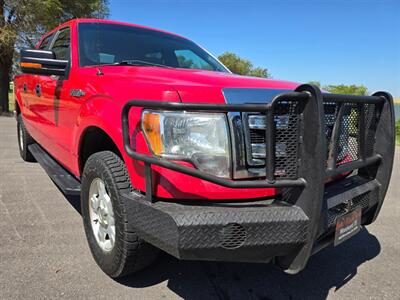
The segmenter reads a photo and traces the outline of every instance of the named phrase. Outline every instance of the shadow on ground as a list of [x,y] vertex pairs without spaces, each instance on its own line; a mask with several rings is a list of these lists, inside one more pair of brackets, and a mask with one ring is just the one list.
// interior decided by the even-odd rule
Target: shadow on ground
[[[328,247],[311,258],[306,269],[296,275],[288,275],[270,264],[230,263],[190,261],[180,261],[164,253],[159,258],[152,266],[131,276],[118,280],[120,284],[134,288],[142,288],[154,286],[167,280],[167,287],[179,296],[186,299],[325,299],[331,289],[338,290],[356,276],[358,267],[365,262],[374,258],[380,253],[380,244],[376,237],[363,228],[359,234],[337,247]],[[66,196],[67,201],[80,213],[79,197]],[[164,295],[160,294],[160,298],[168,298]]]

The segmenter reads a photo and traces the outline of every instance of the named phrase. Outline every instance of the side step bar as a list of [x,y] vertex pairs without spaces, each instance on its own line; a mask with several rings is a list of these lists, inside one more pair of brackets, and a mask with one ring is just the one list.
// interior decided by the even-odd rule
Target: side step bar
[[35,143],[28,146],[29,150],[37,161],[43,168],[56,185],[60,188],[63,193],[69,195],[79,195],[81,189],[80,182],[73,176],[45,151],[42,147]]

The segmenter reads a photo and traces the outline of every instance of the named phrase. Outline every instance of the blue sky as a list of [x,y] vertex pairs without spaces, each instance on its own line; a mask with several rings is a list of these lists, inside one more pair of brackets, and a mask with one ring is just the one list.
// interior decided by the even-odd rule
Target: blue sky
[[273,0],[245,1],[205,0],[201,1],[189,0],[184,1],[174,0],[110,0],[111,19],[145,25],[173,32],[184,36],[198,43],[217,56],[227,50],[251,60],[254,64],[268,69],[274,78],[302,82],[316,80],[324,84],[365,84],[371,92],[378,90],[386,90],[400,98],[400,0]]

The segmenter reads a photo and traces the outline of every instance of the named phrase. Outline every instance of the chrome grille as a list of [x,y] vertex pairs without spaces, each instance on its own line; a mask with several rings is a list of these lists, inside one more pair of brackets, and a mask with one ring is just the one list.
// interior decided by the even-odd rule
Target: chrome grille
[[[299,125],[300,115],[297,102],[290,102],[286,101],[277,104],[274,111],[275,133],[275,175],[277,179],[282,178],[296,178],[298,162],[297,159],[298,155],[299,133]],[[257,114],[244,114],[247,130],[247,148],[248,152],[247,159],[247,163],[254,170],[255,166],[259,168],[265,166],[265,160],[268,154],[266,152],[266,119],[265,115]]]
[[257,144],[265,144],[265,130],[260,130],[252,129],[251,127],[250,132],[250,138],[252,143]]

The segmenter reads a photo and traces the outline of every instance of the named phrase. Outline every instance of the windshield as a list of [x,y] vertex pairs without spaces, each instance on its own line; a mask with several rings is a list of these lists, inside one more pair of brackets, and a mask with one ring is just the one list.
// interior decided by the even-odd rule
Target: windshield
[[203,49],[192,42],[183,38],[162,32],[130,26],[102,23],[81,23],[78,25],[79,45],[79,62],[80,66],[88,66],[118,64],[122,62],[131,61],[136,61],[147,62],[140,65],[147,66],[155,65],[175,68],[198,69],[227,72],[225,67]]

